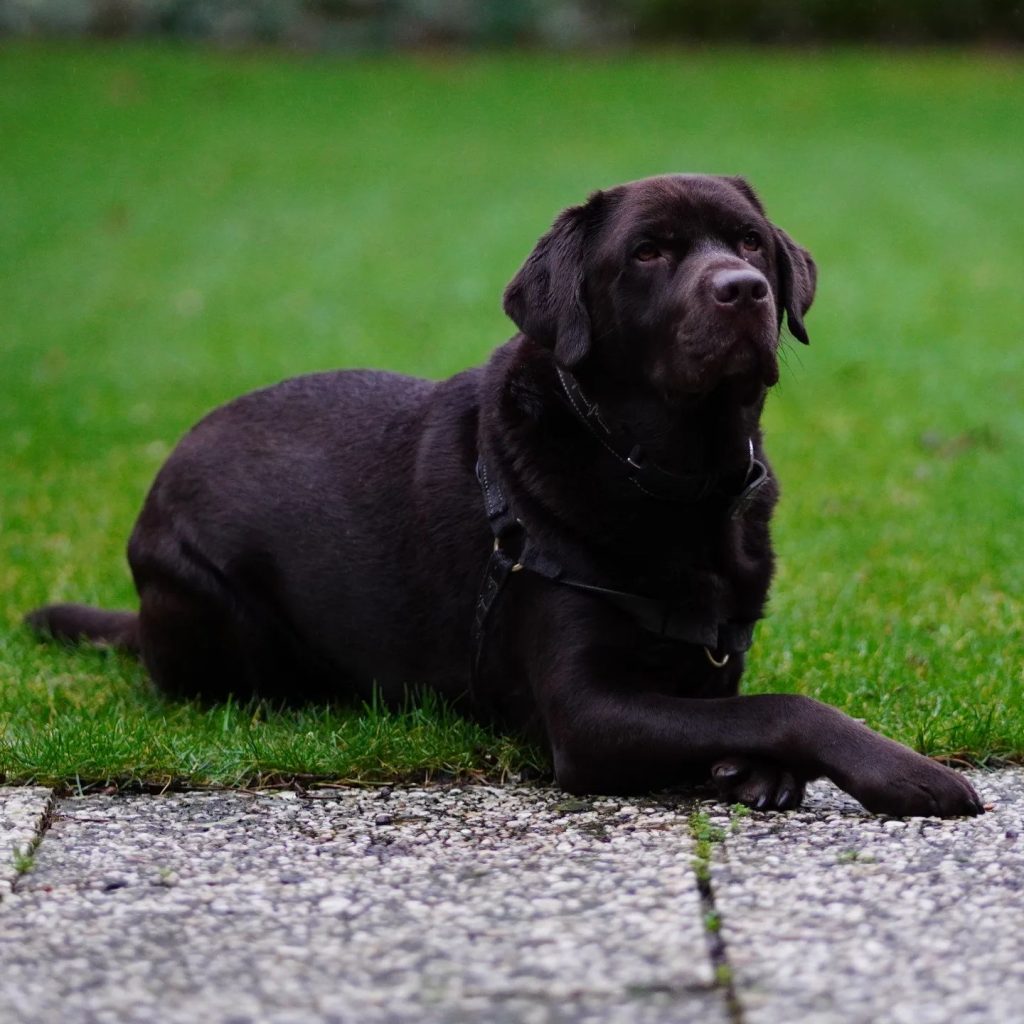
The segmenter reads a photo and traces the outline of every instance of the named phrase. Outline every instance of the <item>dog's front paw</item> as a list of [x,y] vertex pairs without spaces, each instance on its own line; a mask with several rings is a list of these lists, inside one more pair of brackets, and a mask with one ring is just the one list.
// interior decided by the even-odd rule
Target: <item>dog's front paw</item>
[[743,756],[733,756],[716,761],[712,766],[711,777],[721,799],[728,803],[740,803],[758,810],[791,810],[800,806],[804,795],[805,781],[777,762]]
[[853,773],[836,782],[871,812],[895,817],[916,816],[933,816],[944,817],[973,816],[984,812],[984,806],[970,782],[961,774],[932,760],[900,746],[897,756],[883,757],[861,771]]

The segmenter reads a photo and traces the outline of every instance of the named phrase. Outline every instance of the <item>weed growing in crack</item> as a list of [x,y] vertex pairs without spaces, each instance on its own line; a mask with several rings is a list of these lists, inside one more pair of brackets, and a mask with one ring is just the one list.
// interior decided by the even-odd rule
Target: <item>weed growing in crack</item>
[[698,881],[702,887],[706,887],[710,879],[710,864],[713,845],[722,842],[726,836],[724,830],[712,823],[706,812],[702,811],[694,811],[689,818],[689,825],[691,833],[696,842],[693,865]]
[[841,864],[856,863],[873,863],[875,859],[871,854],[867,854],[860,850],[854,848],[841,851],[837,854],[837,863]]
[[747,805],[736,803],[730,806],[730,832],[736,835],[740,830],[740,820],[750,815],[751,810]]
[[[722,918],[715,904],[710,875],[711,860],[714,846],[723,843],[727,837],[724,829],[713,823],[705,811],[694,811],[689,817],[689,828],[695,842],[693,866],[698,885],[703,913],[703,925],[714,976],[714,984],[723,994],[729,1017],[734,1022],[741,1020],[741,1010],[734,986],[733,972],[729,963],[722,930],[723,926]],[[742,815],[734,809],[731,817],[732,831],[736,831],[736,819]],[[744,814],[749,812],[743,807]]]
[[733,982],[733,973],[731,967],[726,963],[718,963],[715,968],[715,984],[724,989],[730,989]]
[[15,846],[12,851],[12,862],[16,875],[20,876],[26,874],[33,868],[35,861],[35,853],[34,848],[27,850]]

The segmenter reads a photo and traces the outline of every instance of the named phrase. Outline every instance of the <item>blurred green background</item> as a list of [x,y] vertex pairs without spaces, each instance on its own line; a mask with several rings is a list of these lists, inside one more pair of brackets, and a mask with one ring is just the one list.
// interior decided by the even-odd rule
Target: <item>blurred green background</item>
[[[768,446],[784,487],[776,533],[781,568],[748,674],[748,689],[809,692],[930,753],[981,760],[1024,756],[1024,548],[1021,541],[1024,348],[1020,191],[1024,180],[1024,68],[1016,50],[688,47],[644,48],[636,26],[615,37],[578,32],[556,53],[542,32],[513,25],[496,51],[470,47],[492,36],[344,37],[343,8],[398,18],[403,4],[77,4],[120,21],[47,22],[52,4],[0,3],[0,222],[0,774],[13,778],[252,780],[269,772],[352,777],[526,763],[534,754],[460,733],[442,750],[372,751],[368,761],[338,760],[354,712],[303,719],[170,707],[148,693],[141,670],[114,654],[75,655],[38,644],[19,627],[21,613],[49,599],[129,606],[134,602],[122,548],[148,483],[177,438],[210,407],[241,392],[306,370],[370,365],[437,377],[480,361],[513,330],[499,308],[502,288],[559,210],[602,185],[671,170],[746,174],[775,219],[816,255],[822,276],[808,323],[811,348],[788,344],[782,382],[768,403]],[[298,10],[315,39],[206,32],[197,11]],[[283,745],[270,750],[253,737],[272,727]],[[992,4],[971,9],[1006,13],[1012,27],[1019,8]],[[114,31],[159,39],[95,40]],[[913,38],[936,36],[923,20]]]

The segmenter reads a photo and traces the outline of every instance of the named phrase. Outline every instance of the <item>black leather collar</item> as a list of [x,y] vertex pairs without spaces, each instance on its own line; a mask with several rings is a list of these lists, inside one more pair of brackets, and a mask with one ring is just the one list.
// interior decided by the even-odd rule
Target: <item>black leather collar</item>
[[[560,366],[556,366],[556,372],[569,406],[575,415],[602,446],[622,465],[627,479],[641,491],[651,497],[682,503],[694,503],[721,489],[722,482],[719,475],[679,474],[668,471],[657,464],[623,427],[613,428],[603,417],[597,403],[590,401],[573,375]],[[768,475],[765,465],[755,458],[753,440],[748,438],[749,457],[748,469],[739,493],[735,494],[729,513],[730,518],[742,514],[749,505],[755,492],[766,482]]]

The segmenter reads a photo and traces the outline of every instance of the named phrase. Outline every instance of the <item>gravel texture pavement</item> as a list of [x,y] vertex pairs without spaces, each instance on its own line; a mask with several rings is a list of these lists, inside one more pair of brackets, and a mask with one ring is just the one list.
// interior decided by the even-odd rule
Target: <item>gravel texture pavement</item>
[[833,787],[816,784],[806,809],[787,815],[753,815],[729,822],[720,816],[715,820],[727,830],[727,839],[715,849],[711,879],[724,940],[746,1024],[812,1021],[816,1024],[946,1024],[1024,1022],[1024,772],[969,773],[990,811],[977,819],[890,819],[869,816],[850,798]]
[[[550,789],[465,787],[443,789],[325,790],[314,795],[219,793],[52,799],[45,789],[0,789],[0,844],[13,853],[0,864],[0,1020],[7,1024],[98,1022],[338,1022],[546,1023],[553,1022],[742,1024],[1024,1021],[1024,772],[971,773],[992,811],[978,820],[872,818],[828,784],[812,785],[804,810],[791,814],[739,814],[693,799],[579,800]],[[696,805],[707,814],[696,830],[690,817]]]
[[29,859],[42,832],[51,804],[51,791],[41,788],[28,787],[0,789],[0,900],[9,895],[17,878],[29,865]]
[[384,800],[379,792],[340,790],[313,800],[281,795],[192,794],[161,797],[90,797],[60,801],[34,863],[0,907],[0,1021],[74,1021],[371,1022],[726,1021],[724,1004],[713,978],[692,869],[687,815],[670,806],[576,801],[552,790],[473,788],[396,791]]

